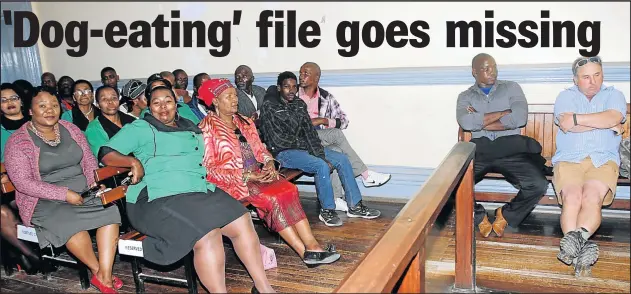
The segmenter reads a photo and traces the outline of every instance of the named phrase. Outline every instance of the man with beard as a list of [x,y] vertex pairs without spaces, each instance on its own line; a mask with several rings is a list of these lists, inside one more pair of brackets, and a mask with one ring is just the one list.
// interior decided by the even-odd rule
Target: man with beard
[[57,94],[61,104],[62,112],[69,111],[73,108],[74,103],[73,96],[73,90],[74,80],[68,76],[62,76],[57,84]]
[[53,73],[48,72],[46,72],[42,74],[41,79],[41,86],[42,88],[46,88],[47,90],[55,95],[57,95],[57,82],[55,77]]
[[260,108],[263,102],[263,99],[265,95],[265,89],[259,86],[253,85],[254,79],[252,70],[246,65],[239,65],[235,71],[235,79],[234,81],[237,87],[238,103],[238,112],[243,115],[251,118],[256,122],[260,113]]
[[458,96],[456,113],[457,121],[463,130],[471,132],[472,138],[471,142],[476,144],[476,159],[474,165],[474,177],[476,183],[482,180],[487,173],[501,173],[507,181],[520,190],[510,202],[495,210],[495,221],[491,224],[487,216],[485,208],[480,204],[476,204],[474,210],[474,221],[483,237],[488,237],[493,230],[498,237],[502,236],[507,225],[517,227],[530,213],[545,194],[549,185],[545,175],[545,159],[541,157],[541,145],[534,139],[521,135],[521,129],[527,124],[528,104],[520,85],[511,81],[497,80],[497,65],[493,57],[484,53],[475,56],[472,61],[472,73],[476,83]]
[[193,95],[193,92],[188,90],[188,76],[186,72],[182,69],[177,69],[172,72],[175,78],[175,89],[181,90],[185,90],[189,93],[189,97]]

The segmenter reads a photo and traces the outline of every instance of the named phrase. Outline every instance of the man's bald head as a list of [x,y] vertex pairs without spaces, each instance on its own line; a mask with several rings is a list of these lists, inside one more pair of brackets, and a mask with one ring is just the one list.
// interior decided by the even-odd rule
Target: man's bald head
[[254,80],[254,76],[252,71],[250,67],[246,65],[241,65],[236,68],[235,73],[235,79],[234,81],[238,89],[242,90],[249,94],[252,94],[252,85]]
[[175,84],[175,76],[172,72],[168,71],[162,71],[160,74],[161,77],[169,81],[173,87]]
[[321,76],[321,72],[320,68],[316,63],[312,62],[307,62],[302,65],[300,69],[299,76],[300,87],[303,88],[317,87],[319,83],[319,80]]
[[484,62],[485,61],[490,59],[494,61],[494,58],[490,55],[486,53],[481,53],[474,56],[474,58],[472,60],[472,68],[476,68],[479,64]]
[[497,70],[497,65],[494,59],[491,55],[485,53],[481,53],[472,58],[472,74],[476,81],[476,83],[479,87],[486,88],[490,87],[494,85],[497,78],[498,71]]

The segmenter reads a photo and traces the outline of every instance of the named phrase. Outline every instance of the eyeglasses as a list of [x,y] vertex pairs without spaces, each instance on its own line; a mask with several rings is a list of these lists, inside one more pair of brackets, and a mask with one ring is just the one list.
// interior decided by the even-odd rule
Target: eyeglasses
[[20,100],[20,97],[16,95],[12,95],[14,96],[11,96],[7,98],[1,98],[0,101],[1,103],[5,103],[12,102]]
[[89,89],[85,89],[87,90],[79,90],[74,93],[79,96],[84,95],[88,95],[92,93],[93,92]]
[[602,62],[600,58],[600,57],[595,56],[595,57],[584,58],[579,60],[576,63],[573,69],[575,72],[576,70],[576,69],[585,65],[590,62],[593,63],[601,64]]

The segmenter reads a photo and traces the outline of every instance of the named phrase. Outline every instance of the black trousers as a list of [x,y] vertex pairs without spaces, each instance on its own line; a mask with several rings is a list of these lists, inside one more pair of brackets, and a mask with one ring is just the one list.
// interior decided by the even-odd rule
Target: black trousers
[[[509,183],[516,187],[519,191],[512,201],[503,206],[502,211],[503,216],[511,227],[517,227],[530,213],[545,194],[549,184],[541,167],[536,165],[526,155],[518,155],[489,161],[479,160],[474,161],[474,175],[475,183],[480,182],[487,173],[499,173],[503,175]],[[476,226],[481,222],[486,214],[484,207],[480,204],[476,203],[474,209],[474,219]]]

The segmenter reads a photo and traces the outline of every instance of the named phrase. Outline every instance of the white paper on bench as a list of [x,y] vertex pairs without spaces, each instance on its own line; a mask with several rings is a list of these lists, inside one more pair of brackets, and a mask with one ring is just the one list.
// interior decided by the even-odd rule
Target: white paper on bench
[[119,244],[118,245],[120,254],[125,255],[140,257],[144,257],[143,252],[142,241],[132,240],[119,240]]
[[32,227],[28,227],[23,225],[18,225],[18,239],[32,242],[37,243],[38,243],[38,239],[36,234],[36,230]]

